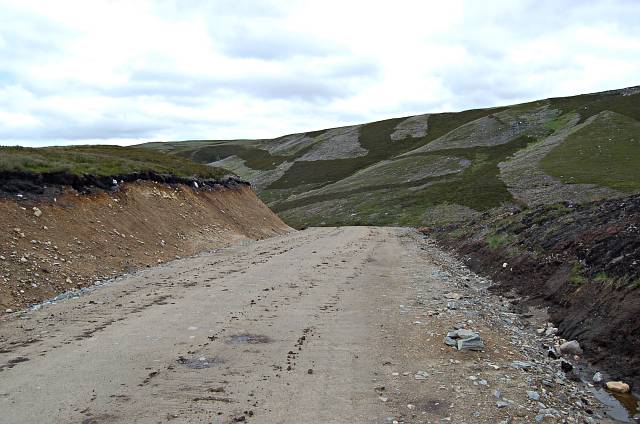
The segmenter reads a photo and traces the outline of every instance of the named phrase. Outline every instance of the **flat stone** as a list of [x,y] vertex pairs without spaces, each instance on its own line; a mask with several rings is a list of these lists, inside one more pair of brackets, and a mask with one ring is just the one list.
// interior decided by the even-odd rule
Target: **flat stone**
[[454,347],[457,347],[457,341],[452,338],[448,336],[446,338],[445,336],[444,342],[446,345]]
[[512,368],[528,370],[532,368],[534,366],[531,362],[515,360],[516,361],[512,361],[511,366]]
[[536,391],[527,391],[527,394],[528,398],[534,401],[538,401],[540,398],[540,394]]
[[475,332],[471,330],[465,329],[460,329],[455,331],[456,334],[457,332],[457,337],[461,339],[464,339],[474,337],[479,337],[479,335]]
[[484,343],[479,335],[475,334],[474,336],[457,340],[457,350],[468,350],[479,351],[484,349]]

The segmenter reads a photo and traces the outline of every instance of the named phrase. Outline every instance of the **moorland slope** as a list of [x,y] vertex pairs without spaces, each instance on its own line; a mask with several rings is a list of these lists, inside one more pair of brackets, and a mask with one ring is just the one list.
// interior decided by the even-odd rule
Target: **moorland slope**
[[619,197],[640,191],[640,86],[618,90],[560,98],[554,98],[509,106],[397,118],[364,124],[289,135],[272,139],[246,140],[203,140],[146,144],[142,146],[231,170],[251,182],[261,198],[289,224],[298,227],[313,225],[435,225],[467,220],[486,210],[508,203],[529,205],[546,204],[562,201],[581,202]]

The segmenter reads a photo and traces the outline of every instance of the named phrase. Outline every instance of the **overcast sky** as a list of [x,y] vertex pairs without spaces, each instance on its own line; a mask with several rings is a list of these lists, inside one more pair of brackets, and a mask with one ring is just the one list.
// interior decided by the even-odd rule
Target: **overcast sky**
[[0,0],[0,144],[137,143],[145,141],[193,139],[261,138],[427,112],[452,111],[640,85],[640,1],[515,1],[425,1],[351,1],[347,0],[299,1],[190,0],[178,1],[57,1]]

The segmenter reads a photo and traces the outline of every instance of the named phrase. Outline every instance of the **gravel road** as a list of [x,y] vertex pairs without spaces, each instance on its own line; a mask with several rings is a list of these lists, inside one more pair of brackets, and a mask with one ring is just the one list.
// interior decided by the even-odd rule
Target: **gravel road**
[[[600,413],[581,385],[555,374],[554,365],[535,352],[534,327],[509,312],[509,301],[486,294],[487,283],[412,230],[399,228],[345,227],[341,228],[314,228],[176,261],[145,270],[96,289],[90,293],[0,321],[0,421],[8,423],[159,423],[223,423],[240,422],[271,423],[438,423],[444,421],[463,423],[535,422],[535,416],[550,422],[584,422]],[[485,351],[458,351],[442,343],[446,333],[461,323],[482,335]],[[516,369],[509,365],[516,360],[533,362],[530,369]],[[531,399],[534,390],[541,398]]]

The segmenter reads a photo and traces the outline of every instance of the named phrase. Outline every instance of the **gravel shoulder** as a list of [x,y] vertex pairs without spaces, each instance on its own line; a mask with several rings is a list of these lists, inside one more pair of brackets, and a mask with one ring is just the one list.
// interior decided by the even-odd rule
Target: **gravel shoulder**
[[[548,359],[535,330],[546,318],[539,310],[525,318],[513,313],[511,299],[491,295],[486,291],[489,281],[475,275],[433,243],[412,230],[400,228],[344,227],[311,229],[239,245],[151,268],[114,282],[86,295],[0,320],[0,404],[3,421],[14,423],[49,422],[115,423],[119,422],[226,423],[236,422],[277,423],[436,423],[608,422],[584,384],[570,380],[560,369],[560,361]],[[456,326],[477,331],[485,345],[483,351],[459,351],[443,343],[444,336]]]

